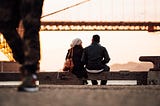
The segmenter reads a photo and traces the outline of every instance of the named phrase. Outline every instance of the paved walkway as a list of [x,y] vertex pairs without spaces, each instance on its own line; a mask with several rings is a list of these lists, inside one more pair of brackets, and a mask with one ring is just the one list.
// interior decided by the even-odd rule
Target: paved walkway
[[76,86],[70,85],[41,85],[40,87],[40,91],[32,93],[17,92],[15,86],[0,86],[0,106],[160,106],[160,85],[154,86],[103,86],[95,86],[81,85],[83,86],[75,85]]

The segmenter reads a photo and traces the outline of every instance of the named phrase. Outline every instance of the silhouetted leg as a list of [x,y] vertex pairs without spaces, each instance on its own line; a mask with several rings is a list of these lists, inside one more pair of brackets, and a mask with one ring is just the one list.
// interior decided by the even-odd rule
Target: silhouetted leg
[[3,34],[8,44],[12,50],[13,56],[15,60],[21,64],[23,64],[24,60],[24,58],[23,45],[22,40],[18,34],[16,30],[11,29],[7,30],[8,29],[1,31]]
[[24,28],[24,34],[23,38],[24,46],[24,63],[21,68],[21,71],[24,76],[24,79],[22,84],[18,87],[18,91],[26,91],[31,92],[40,90],[36,83],[37,77],[36,73],[39,69],[40,51],[39,30],[40,32],[40,20],[42,12],[42,10],[43,0],[21,0],[21,6],[20,10],[21,12],[21,16]]
[[[101,85],[106,85],[107,81],[108,80],[101,80],[100,86]],[[104,71],[109,71],[110,69],[110,67],[106,65],[105,66]]]
[[24,40],[24,51],[25,57],[24,68],[28,70],[29,71],[34,72],[39,69],[40,52],[40,45],[39,36],[40,24],[41,13],[42,15],[42,10],[43,0],[22,0],[21,9],[21,13],[24,29],[25,30],[24,33],[23,42]]
[[91,80],[93,86],[94,85],[98,85],[98,84],[97,80]]

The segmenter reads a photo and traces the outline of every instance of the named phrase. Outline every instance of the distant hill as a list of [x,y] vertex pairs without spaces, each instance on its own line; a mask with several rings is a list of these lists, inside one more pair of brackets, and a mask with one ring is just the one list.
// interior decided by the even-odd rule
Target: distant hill
[[119,63],[111,65],[110,64],[111,71],[118,71],[122,70],[135,71],[147,71],[154,66],[152,65],[154,64],[147,62],[149,63],[139,63],[133,62],[129,62],[125,64],[117,64]]

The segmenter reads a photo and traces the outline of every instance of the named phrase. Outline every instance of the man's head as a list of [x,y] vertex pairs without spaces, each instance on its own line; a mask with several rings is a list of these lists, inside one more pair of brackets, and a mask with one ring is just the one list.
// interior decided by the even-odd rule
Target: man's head
[[97,35],[93,35],[92,39],[92,43],[93,42],[99,43],[100,41],[100,36],[96,34]]

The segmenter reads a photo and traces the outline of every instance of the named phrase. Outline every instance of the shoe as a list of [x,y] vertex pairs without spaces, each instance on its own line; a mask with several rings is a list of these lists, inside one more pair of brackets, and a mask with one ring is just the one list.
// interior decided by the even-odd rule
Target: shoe
[[98,85],[98,84],[97,80],[91,80],[93,86],[94,85]]
[[23,80],[21,85],[19,85],[18,90],[18,91],[27,92],[34,92],[39,91],[39,88],[36,84],[37,76],[35,74],[31,74],[31,75],[26,76]]
[[87,80],[83,80],[83,85],[87,85],[88,84]]
[[106,85],[107,81],[108,80],[101,80],[100,86],[101,85]]

